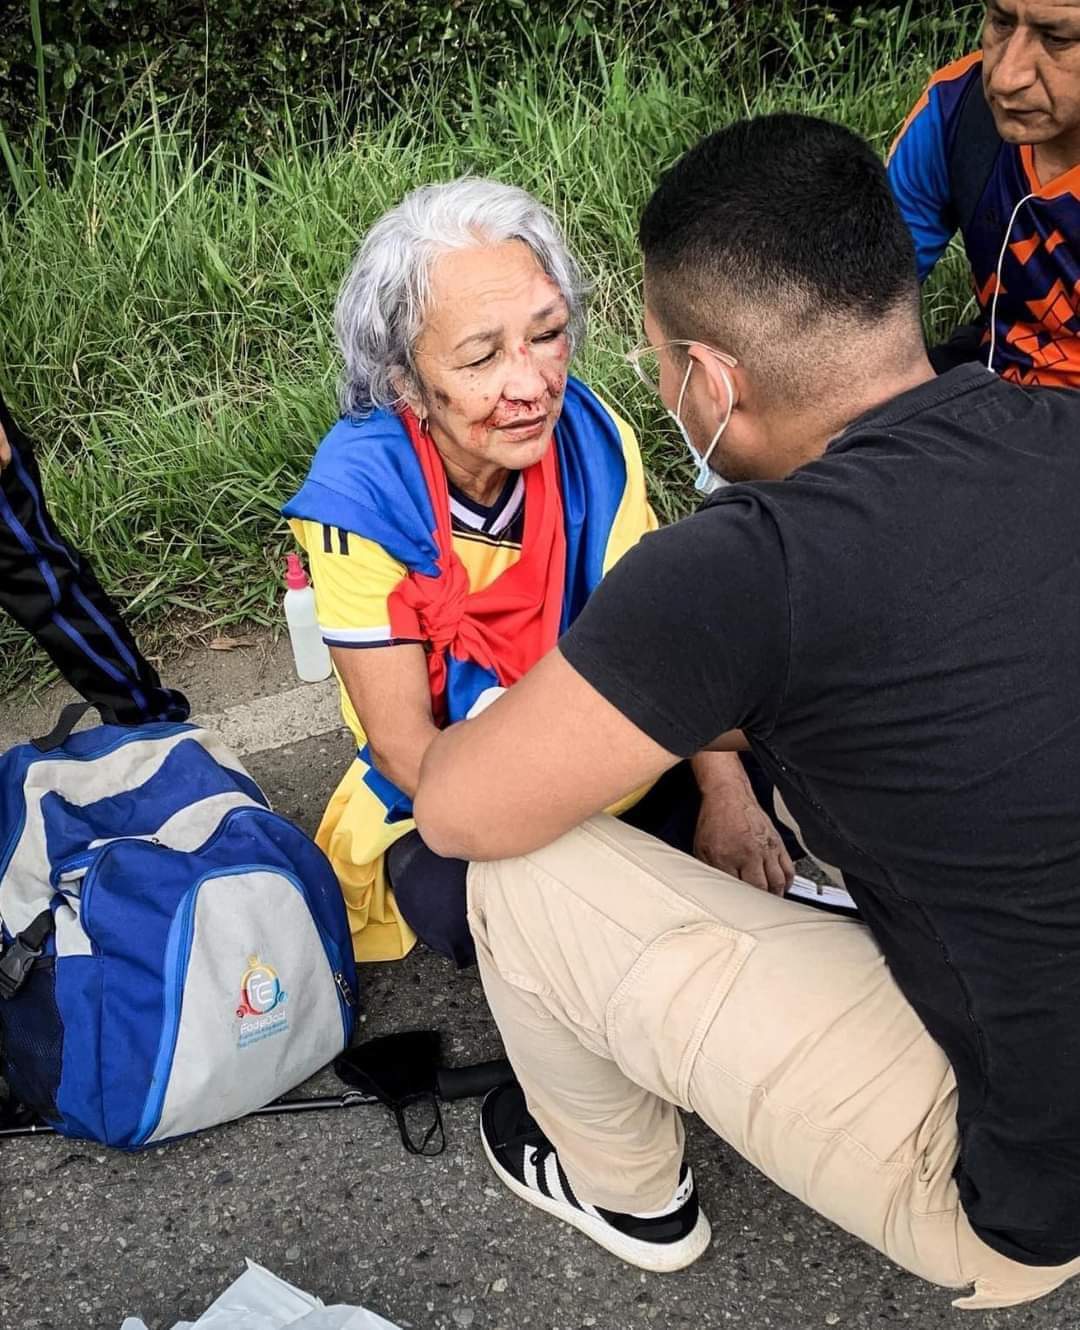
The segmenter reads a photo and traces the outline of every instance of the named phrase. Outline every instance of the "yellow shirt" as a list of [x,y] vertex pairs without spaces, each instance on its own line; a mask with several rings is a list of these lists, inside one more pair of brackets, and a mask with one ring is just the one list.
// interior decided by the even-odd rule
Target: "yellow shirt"
[[[357,960],[377,961],[400,958],[411,949],[416,937],[397,911],[383,864],[387,848],[416,826],[410,818],[387,822],[386,804],[375,791],[388,783],[359,756],[349,767],[325,812],[315,839],[334,867],[346,902]],[[323,637],[336,651],[376,649],[396,643],[391,635],[388,599],[409,571],[379,545],[355,534],[308,520],[293,519],[289,524],[307,555]],[[484,590],[519,559],[524,525],[524,477],[514,472],[496,503],[486,509],[450,488],[452,547],[465,567],[471,592]],[[659,525],[647,501],[640,451],[633,430],[608,407],[621,439],[626,470],[625,488],[609,534],[603,569],[605,573],[641,536]],[[350,698],[341,685],[342,714],[361,751],[367,740]],[[611,811],[619,812],[635,803],[643,791],[637,791]]]
[[[311,521],[293,521],[290,525],[307,554],[316,600],[317,616],[324,640],[334,649],[363,650],[398,644],[403,640],[391,637],[388,599],[409,571],[377,544],[348,532]],[[452,547],[468,573],[470,592],[484,590],[520,558],[524,519],[524,479],[520,473],[513,473],[495,503],[486,509],[450,487]],[[341,705],[344,719],[360,749],[367,741],[347,690],[341,686]]]

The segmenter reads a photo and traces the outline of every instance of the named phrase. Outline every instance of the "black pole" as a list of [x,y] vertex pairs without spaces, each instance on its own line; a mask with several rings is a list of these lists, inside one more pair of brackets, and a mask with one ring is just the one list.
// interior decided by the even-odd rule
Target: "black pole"
[[[379,1100],[372,1096],[366,1096],[357,1091],[351,1091],[339,1096],[325,1096],[279,1100],[252,1111],[244,1116],[269,1116],[334,1109],[340,1109],[377,1104]],[[27,1137],[57,1135],[56,1128],[43,1124],[32,1124],[0,1129],[0,1138],[23,1138]]]
[[[440,1099],[446,1101],[469,1097],[481,1097],[489,1090],[512,1081],[513,1072],[508,1060],[499,1059],[492,1061],[459,1068],[436,1067],[434,1071],[436,1084],[432,1087]],[[296,1099],[280,1099],[255,1110],[243,1116],[272,1116],[374,1105],[386,1101],[354,1088],[339,1096],[319,1096]],[[54,1127],[37,1123],[0,1128],[0,1139],[24,1138],[34,1136],[51,1136],[59,1134]]]
[[0,1138],[6,1138],[25,1137],[39,1135],[57,1135],[55,1129],[48,1126],[35,1124],[26,1126],[6,1128],[0,1128]]

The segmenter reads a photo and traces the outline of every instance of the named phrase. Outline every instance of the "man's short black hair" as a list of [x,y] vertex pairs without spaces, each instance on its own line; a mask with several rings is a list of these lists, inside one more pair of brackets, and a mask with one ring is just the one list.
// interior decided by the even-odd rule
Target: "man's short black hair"
[[913,241],[893,198],[882,162],[866,140],[838,124],[802,114],[776,114],[740,121],[706,137],[665,173],[644,211],[639,229],[650,301],[670,337],[706,338],[726,334],[751,345],[725,347],[745,358],[756,349],[752,318],[732,307],[744,303],[756,309],[767,326],[780,314],[772,334],[761,328],[765,347],[786,329],[793,340],[812,330],[819,319],[869,326],[906,303],[915,311],[918,297]]

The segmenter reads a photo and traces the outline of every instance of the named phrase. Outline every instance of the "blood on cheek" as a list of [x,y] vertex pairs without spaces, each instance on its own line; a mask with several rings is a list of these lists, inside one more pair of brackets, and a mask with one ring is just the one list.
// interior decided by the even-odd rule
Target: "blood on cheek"
[[[531,404],[517,403],[509,410],[501,392],[494,395],[487,393],[470,401],[457,401],[445,389],[432,387],[432,396],[440,409],[450,415],[464,416],[471,419],[466,429],[466,437],[472,446],[479,448],[488,443],[490,431],[506,424],[509,415],[527,415],[532,409]],[[546,394],[554,403],[564,394],[567,379],[566,366],[568,359],[568,348],[564,340],[553,359],[554,363],[541,367]],[[528,349],[523,342],[518,348],[519,355],[528,355]],[[474,380],[480,376],[474,374],[469,376]],[[478,412],[485,413],[477,420]]]

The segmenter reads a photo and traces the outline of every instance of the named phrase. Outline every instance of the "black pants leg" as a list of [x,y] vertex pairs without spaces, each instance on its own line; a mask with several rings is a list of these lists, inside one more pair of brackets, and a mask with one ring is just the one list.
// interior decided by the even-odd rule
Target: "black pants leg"
[[437,856],[414,829],[393,844],[387,852],[386,867],[399,912],[420,940],[430,949],[455,961],[460,969],[476,963],[475,948],[466,917],[466,882],[468,861]]
[[928,349],[928,357],[934,370],[939,376],[963,364],[984,361],[982,346],[985,329],[982,323],[958,325],[946,341]]
[[622,815],[621,820],[628,825],[645,832],[673,848],[687,854],[692,854],[698,817],[701,804],[701,794],[689,762],[684,761],[664,773],[638,803]]
[[186,720],[190,710],[182,694],[162,687],[158,674],[141,654],[118,611],[83,558],[62,538],[46,509],[38,470],[29,440],[21,433],[0,397],[0,421],[13,452],[13,460],[0,474],[0,606],[42,645],[66,680],[87,700],[107,706],[121,724],[157,720]]

